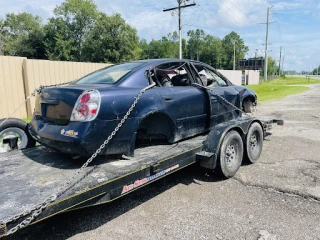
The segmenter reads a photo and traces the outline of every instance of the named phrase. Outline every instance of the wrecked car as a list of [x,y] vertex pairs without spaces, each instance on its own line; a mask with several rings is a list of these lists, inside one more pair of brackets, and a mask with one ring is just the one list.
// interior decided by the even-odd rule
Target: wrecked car
[[163,142],[174,143],[184,139],[208,132],[215,125],[241,116],[241,112],[217,96],[218,94],[234,105],[247,111],[256,104],[257,96],[254,92],[243,87],[234,85],[211,66],[197,61],[176,59],[157,59],[153,60],[142,60],[115,65],[99,70],[87,75],[68,85],[44,88],[37,96],[35,108],[29,129],[31,135],[41,144],[56,151],[68,154],[86,156],[92,154],[109,136],[124,116],[141,90],[154,82],[156,87],[151,88],[142,95],[129,117],[108,145],[102,150],[101,154],[124,154],[128,156],[133,156],[135,147],[140,144]]

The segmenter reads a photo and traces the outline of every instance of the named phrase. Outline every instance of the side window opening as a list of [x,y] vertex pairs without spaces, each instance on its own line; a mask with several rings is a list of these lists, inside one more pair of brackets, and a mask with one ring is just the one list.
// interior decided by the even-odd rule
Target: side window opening
[[197,70],[199,75],[204,83],[205,85],[205,82],[208,87],[223,87],[228,86],[228,83],[215,72],[209,69],[202,65],[195,65],[195,67]]
[[167,63],[159,65],[153,68],[153,74],[152,79],[156,82],[158,86],[166,87],[183,86],[188,86],[192,84],[191,76],[188,70],[185,62],[173,62],[171,63]]

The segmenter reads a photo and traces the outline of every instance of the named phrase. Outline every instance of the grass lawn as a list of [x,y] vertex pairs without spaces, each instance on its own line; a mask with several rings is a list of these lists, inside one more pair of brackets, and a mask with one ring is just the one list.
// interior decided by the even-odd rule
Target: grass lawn
[[255,85],[247,86],[251,89],[255,91],[258,95],[258,102],[262,102],[275,100],[283,98],[289,95],[300,93],[309,89],[309,87],[305,86],[289,86],[292,85],[301,85],[316,84],[320,84],[320,80],[316,80],[310,79],[309,82],[304,78],[293,78],[288,77],[284,78],[278,78],[271,81],[261,83],[260,85]]
[[300,78],[296,77],[287,77],[285,78],[278,78],[271,81],[267,82],[268,84],[277,85],[301,85],[316,84],[320,84],[320,80],[310,79],[308,80],[304,77]]

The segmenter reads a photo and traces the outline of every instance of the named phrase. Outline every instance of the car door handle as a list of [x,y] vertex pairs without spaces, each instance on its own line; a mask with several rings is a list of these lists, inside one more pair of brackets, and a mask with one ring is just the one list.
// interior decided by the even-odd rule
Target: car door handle
[[173,99],[173,97],[169,96],[165,96],[162,98],[166,101],[172,101]]

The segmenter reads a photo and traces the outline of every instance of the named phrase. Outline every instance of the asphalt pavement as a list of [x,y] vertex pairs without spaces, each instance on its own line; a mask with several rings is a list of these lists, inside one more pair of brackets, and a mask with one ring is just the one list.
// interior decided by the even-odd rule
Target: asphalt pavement
[[310,90],[275,102],[261,104],[254,116],[267,116],[285,120],[285,126],[275,126],[264,142],[263,152],[258,162],[252,165],[243,165],[233,179],[223,180],[213,172],[196,166],[188,167],[111,203],[76,211],[65,213],[24,229],[13,235],[10,239],[118,239],[257,239],[261,240],[282,239],[320,239],[320,85],[312,85]]

